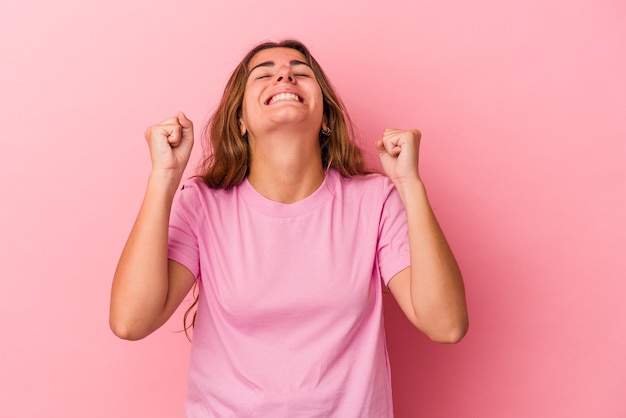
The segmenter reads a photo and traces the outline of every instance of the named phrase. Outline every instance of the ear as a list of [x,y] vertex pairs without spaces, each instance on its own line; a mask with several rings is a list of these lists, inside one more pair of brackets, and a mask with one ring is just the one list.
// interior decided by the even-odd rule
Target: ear
[[242,136],[245,136],[247,133],[247,129],[244,122],[243,122],[242,118],[239,118],[239,122],[240,132]]

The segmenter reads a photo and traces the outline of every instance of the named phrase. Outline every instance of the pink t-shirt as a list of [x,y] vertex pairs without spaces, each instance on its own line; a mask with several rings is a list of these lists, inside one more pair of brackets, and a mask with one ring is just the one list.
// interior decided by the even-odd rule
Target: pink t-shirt
[[331,169],[321,187],[307,198],[292,204],[277,203],[264,198],[247,181],[229,190],[212,190],[197,179],[187,181],[172,207],[169,235],[169,258],[186,266],[198,279],[200,296],[191,352],[186,405],[187,417],[342,417],[389,417],[393,416],[389,366],[385,342],[382,313],[382,285],[410,264],[405,211],[397,192],[389,179],[378,174],[347,179]]

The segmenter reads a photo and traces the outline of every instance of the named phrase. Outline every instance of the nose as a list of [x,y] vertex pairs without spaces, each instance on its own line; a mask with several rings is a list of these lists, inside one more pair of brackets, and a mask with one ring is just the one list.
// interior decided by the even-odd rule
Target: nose
[[294,83],[295,79],[295,78],[290,67],[286,66],[283,66],[278,70],[277,75],[276,82],[281,82]]

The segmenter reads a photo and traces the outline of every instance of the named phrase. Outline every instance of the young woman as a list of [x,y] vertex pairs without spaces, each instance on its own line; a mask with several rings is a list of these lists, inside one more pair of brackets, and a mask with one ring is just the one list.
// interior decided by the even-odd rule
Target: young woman
[[386,285],[410,321],[436,342],[456,343],[465,335],[468,323],[463,283],[457,264],[431,210],[418,170],[419,131],[386,129],[376,144],[386,176],[369,173],[353,139],[348,116],[321,68],[304,45],[296,41],[261,44],[248,53],[231,76],[221,102],[205,130],[211,146],[199,176],[185,182],[182,190],[176,195],[194,141],[193,124],[182,112],[146,130],[153,166],[143,204],[120,259],[113,281],[110,320],[113,331],[121,338],[135,340],[147,336],[167,320],[195,284],[200,288],[194,328],[186,404],[188,417],[389,417],[393,416],[390,380],[382,317],[382,290]]

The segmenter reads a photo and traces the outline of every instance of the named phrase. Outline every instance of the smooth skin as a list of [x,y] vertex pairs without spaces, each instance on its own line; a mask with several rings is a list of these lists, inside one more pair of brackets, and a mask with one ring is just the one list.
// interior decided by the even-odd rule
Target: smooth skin
[[[310,68],[302,63],[306,60],[299,52],[289,48],[274,48],[260,51],[250,62],[251,74],[246,86],[240,124],[242,131],[247,133],[252,155],[248,180],[257,191],[269,199],[285,203],[300,201],[315,191],[324,180],[318,141],[319,131],[325,124],[321,102],[321,91]],[[147,129],[145,135],[151,152],[152,168],[144,200],[121,257],[114,276],[111,298],[110,325],[114,333],[123,339],[136,340],[145,337],[165,323],[189,292],[195,279],[187,268],[167,258],[167,239],[170,210],[193,146],[193,123],[180,111],[177,115]],[[418,153],[421,134],[416,130],[386,129],[376,144],[383,168],[399,192],[407,213],[411,266],[395,275],[387,285],[410,322],[433,340],[442,343],[455,343],[461,340],[469,327],[463,282],[459,268],[431,209],[418,170]],[[296,94],[301,100],[284,100],[269,104],[273,95],[285,92]]]
[[418,172],[419,148],[421,133],[416,130],[405,131],[394,129],[386,129],[376,144],[384,171],[392,181],[399,192],[407,214],[411,266],[395,275],[387,285],[410,322],[434,341],[442,343],[455,343],[460,341],[466,333],[469,326],[464,286],[461,273],[451,250],[433,213],[427,198],[426,191]]
[[[305,57],[299,52],[290,48],[273,48],[261,51],[253,57],[249,65],[252,70],[247,81],[242,107],[241,126],[246,130],[252,158],[250,164],[248,180],[255,189],[268,199],[284,203],[293,203],[306,197],[315,191],[324,180],[319,142],[319,131],[324,124],[323,117],[323,98],[321,89],[311,68],[307,65]],[[298,96],[300,100],[281,100],[268,104],[274,96],[278,97],[282,93],[290,93]]]
[[145,134],[150,150],[152,162],[152,168],[143,202],[136,221],[121,255],[113,280],[110,310],[110,326],[114,333],[121,338],[131,340],[138,340],[148,335],[166,322],[189,292],[195,280],[193,275],[185,266],[167,259],[169,217],[174,196],[179,185],[193,146],[193,123],[181,112],[176,116],[147,129]]

